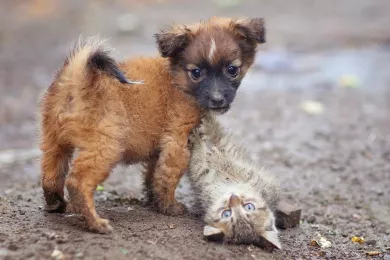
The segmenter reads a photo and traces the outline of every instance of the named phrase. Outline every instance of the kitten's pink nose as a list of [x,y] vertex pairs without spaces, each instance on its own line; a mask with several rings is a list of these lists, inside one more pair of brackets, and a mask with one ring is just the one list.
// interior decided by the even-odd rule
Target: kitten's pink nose
[[240,204],[240,200],[238,196],[233,194],[233,196],[232,194],[229,200],[229,207],[234,207],[239,205]]

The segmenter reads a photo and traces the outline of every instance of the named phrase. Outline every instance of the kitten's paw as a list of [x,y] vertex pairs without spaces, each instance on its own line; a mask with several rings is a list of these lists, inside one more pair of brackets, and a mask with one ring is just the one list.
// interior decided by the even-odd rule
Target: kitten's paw
[[167,205],[159,205],[159,208],[160,212],[166,215],[176,216],[185,214],[187,211],[186,206],[182,203],[175,201],[171,203],[170,203]]
[[206,126],[203,124],[201,124],[198,129],[198,133],[201,139],[204,139],[205,138],[206,130]]
[[109,220],[101,218],[97,218],[87,221],[87,225],[89,230],[96,233],[104,234],[108,234],[112,232],[113,230],[113,229],[109,224]]

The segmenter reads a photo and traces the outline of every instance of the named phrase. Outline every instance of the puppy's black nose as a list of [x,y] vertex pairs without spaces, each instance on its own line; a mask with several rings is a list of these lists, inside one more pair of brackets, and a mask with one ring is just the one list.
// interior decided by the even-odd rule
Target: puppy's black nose
[[222,96],[217,96],[219,97],[212,97],[210,101],[211,101],[212,108],[213,107],[219,107],[224,106],[225,100]]

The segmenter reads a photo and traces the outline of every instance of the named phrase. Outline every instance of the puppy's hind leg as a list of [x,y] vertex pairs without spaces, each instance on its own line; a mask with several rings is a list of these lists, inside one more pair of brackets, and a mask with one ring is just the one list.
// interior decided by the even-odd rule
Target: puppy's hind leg
[[151,203],[155,200],[155,196],[153,190],[153,186],[154,172],[157,164],[158,156],[156,155],[151,157],[149,161],[146,162],[142,164],[143,168],[144,168],[142,172],[144,176],[144,188],[147,198],[147,202]]
[[120,160],[121,152],[118,146],[113,146],[105,142],[89,149],[81,150],[78,156],[74,161],[72,170],[66,181],[66,185],[70,197],[67,210],[69,212],[80,214],[85,217],[88,229],[94,232],[103,233],[108,233],[112,231],[112,227],[109,224],[108,220],[100,218],[95,209],[94,199],[93,195],[97,185],[103,182],[109,175],[114,165]]
[[73,152],[73,148],[69,146],[63,146],[49,142],[48,140],[44,141],[41,146],[43,153],[41,160],[41,168],[42,172],[41,178],[42,186],[46,203],[46,207],[45,209],[49,212],[65,212],[66,208],[66,202],[64,198],[64,187],[66,175],[69,169],[69,163],[72,157]]

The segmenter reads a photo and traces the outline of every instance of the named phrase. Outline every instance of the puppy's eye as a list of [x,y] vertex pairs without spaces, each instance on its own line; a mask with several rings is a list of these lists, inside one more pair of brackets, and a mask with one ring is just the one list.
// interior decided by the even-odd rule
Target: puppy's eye
[[221,215],[222,218],[227,218],[231,217],[232,213],[230,209],[226,210],[224,210]]
[[227,72],[230,76],[234,78],[235,77],[237,76],[239,71],[239,67],[234,66],[230,65],[229,67],[228,65]]
[[248,203],[244,205],[245,210],[248,211],[254,211],[255,210],[255,206],[251,203]]
[[191,74],[192,79],[197,80],[202,76],[201,70],[199,69],[194,69],[190,71],[190,76]]

